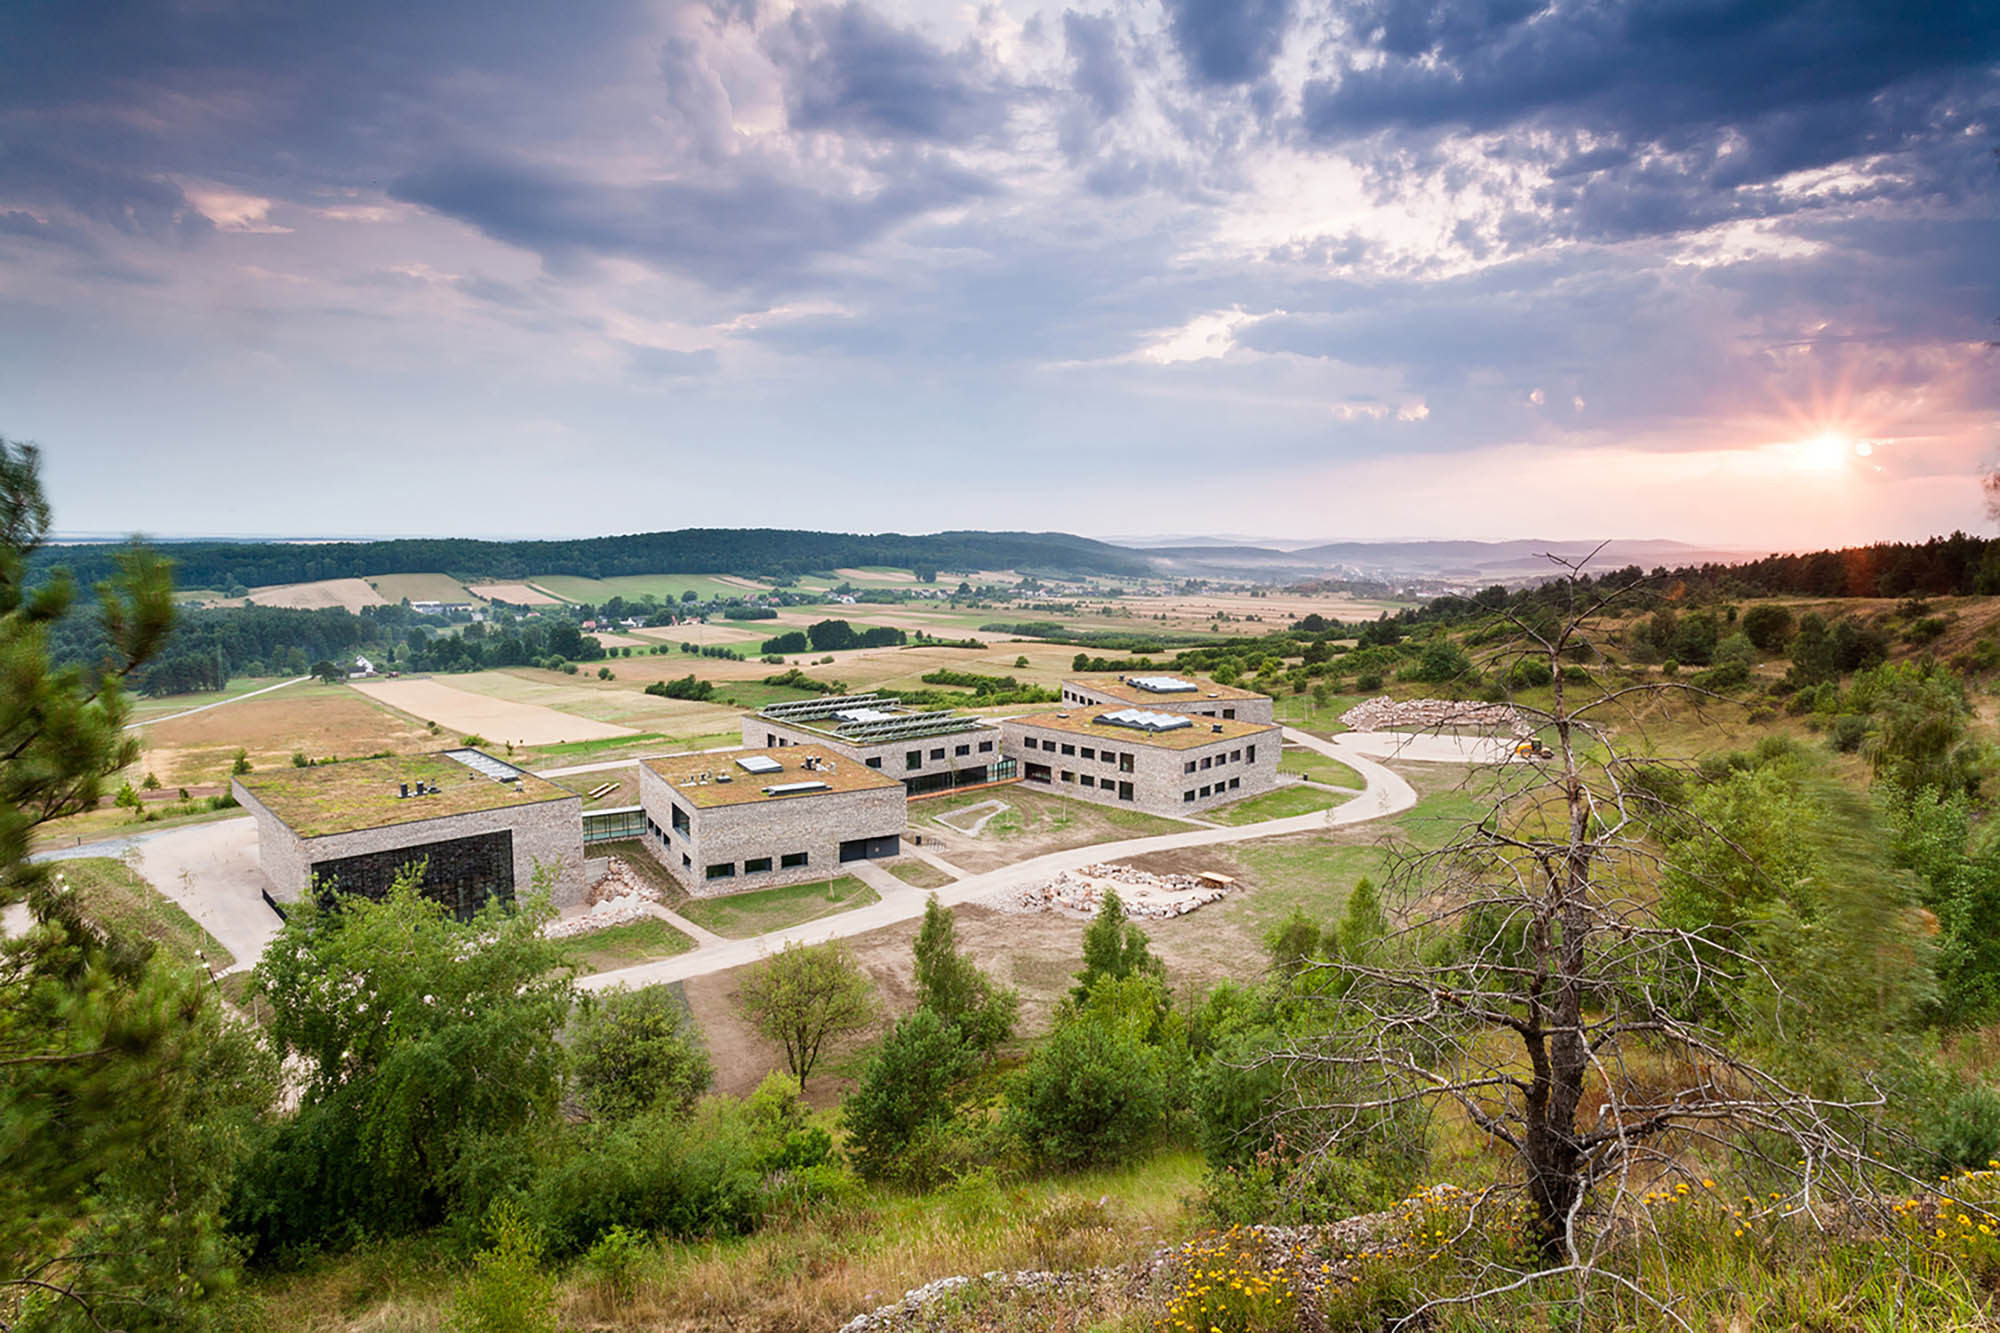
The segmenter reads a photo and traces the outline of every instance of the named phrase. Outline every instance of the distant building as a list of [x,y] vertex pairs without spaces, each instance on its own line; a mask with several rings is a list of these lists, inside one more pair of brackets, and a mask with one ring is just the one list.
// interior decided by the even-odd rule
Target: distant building
[[745,746],[769,748],[819,744],[901,781],[911,796],[1011,778],[1015,773],[1000,749],[1000,731],[991,721],[946,710],[913,710],[887,696],[870,694],[813,698],[772,705],[741,720],[741,733]]
[[1025,783],[1052,787],[1079,798],[1169,816],[1193,814],[1276,788],[1283,732],[1270,723],[1202,718],[1130,708],[1059,711],[1005,719],[1002,723],[1005,755],[1016,761]]
[[472,748],[429,754],[340,762],[237,776],[231,790],[257,823],[261,864],[271,884],[269,895],[279,911],[312,891],[382,898],[395,878],[414,862],[426,863],[422,891],[465,917],[493,898],[509,902],[530,889],[539,865],[554,879],[550,890],[558,907],[580,906],[584,890],[581,797]]
[[797,745],[661,757],[644,761],[640,768],[640,798],[646,817],[646,846],[691,895],[712,896],[833,877],[844,862],[898,856],[907,820],[905,790],[899,782],[846,755],[821,746]]
[[377,674],[377,669],[371,661],[363,656],[358,656],[354,659],[350,677],[363,677]]
[[418,614],[429,615],[442,615],[445,610],[445,603],[435,600],[413,600],[408,604],[411,611]]
[[1066,678],[1060,690],[1064,703],[1084,707],[1135,707],[1153,711],[1266,723],[1274,722],[1274,701],[1268,696],[1257,692],[1167,673],[1147,674],[1138,674]]

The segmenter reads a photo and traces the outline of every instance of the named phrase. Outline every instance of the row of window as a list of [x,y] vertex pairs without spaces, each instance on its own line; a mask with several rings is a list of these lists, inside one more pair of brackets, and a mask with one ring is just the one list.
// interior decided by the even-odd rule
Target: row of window
[[1047,752],[1117,764],[1119,771],[1129,773],[1135,771],[1135,755],[1129,752],[1116,752],[1107,748],[1100,752],[1096,747],[1065,743],[1044,739],[1038,742],[1034,737],[1025,738],[1025,745],[1032,750],[1039,744],[1040,749]]
[[1183,803],[1192,803],[1199,798],[1207,798],[1213,795],[1240,788],[1240,778],[1231,778],[1226,783],[1220,782],[1210,785],[1201,786],[1198,790],[1192,789],[1183,792]]
[[1220,753],[1210,756],[1204,756],[1197,762],[1191,759],[1184,762],[1184,774],[1192,774],[1200,770],[1205,770],[1232,762],[1241,762],[1256,763],[1256,745],[1249,746],[1229,751],[1226,756]]
[[1075,784],[1087,788],[1100,788],[1109,792],[1115,786],[1118,799],[1125,801],[1134,800],[1133,783],[1129,781],[1114,782],[1109,776],[1099,779],[1088,773],[1080,775],[1072,771],[1065,770],[1060,773],[1061,782]]
[[[710,881],[733,878],[737,873],[737,862],[711,864],[706,867],[705,878]],[[772,857],[747,858],[742,864],[742,874],[747,875],[771,872],[773,866]],[[805,852],[783,854],[777,858],[779,869],[789,869],[804,867],[809,864],[809,854]]]

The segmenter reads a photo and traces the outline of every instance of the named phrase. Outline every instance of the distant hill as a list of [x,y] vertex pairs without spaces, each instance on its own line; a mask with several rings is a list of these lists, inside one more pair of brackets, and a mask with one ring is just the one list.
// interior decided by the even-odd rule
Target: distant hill
[[[1190,576],[1333,577],[1367,580],[1398,579],[1452,580],[1464,582],[1515,582],[1549,575],[1556,569],[1546,557],[1552,553],[1574,559],[1588,555],[1598,543],[1587,540],[1522,539],[1506,541],[1327,542],[1288,550],[1269,547],[1192,545],[1144,548],[1139,552],[1154,559],[1162,571]],[[1708,549],[1674,540],[1609,540],[1591,563],[1600,570],[1636,564],[1646,569],[1741,562],[1762,553]]]
[[[690,529],[575,540],[497,542],[467,539],[422,539],[305,543],[200,541],[160,542],[154,548],[175,560],[177,584],[190,588],[252,587],[395,574],[442,572],[463,580],[513,580],[549,574],[602,578],[636,574],[735,574],[768,578],[863,566],[950,570],[1013,569],[1040,574],[1136,576],[1148,572],[1151,562],[1136,552],[1066,533],[946,532],[926,535],[884,534],[861,535],[773,529]],[[36,567],[66,566],[86,585],[112,574],[122,543],[52,546],[37,554]]]

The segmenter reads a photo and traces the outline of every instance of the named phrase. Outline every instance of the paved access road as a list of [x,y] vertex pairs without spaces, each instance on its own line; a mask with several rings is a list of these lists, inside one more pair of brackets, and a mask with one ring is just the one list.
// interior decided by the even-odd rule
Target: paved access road
[[[1366,785],[1357,797],[1333,809],[1242,826],[1203,828],[1069,849],[961,879],[934,891],[942,903],[954,906],[1045,880],[1056,873],[1101,861],[1136,857],[1156,852],[1229,843],[1357,824],[1400,813],[1416,805],[1416,793],[1400,776],[1377,761],[1382,757],[1427,762],[1473,763],[1504,762],[1509,754],[1506,743],[1485,738],[1350,732],[1328,740],[1287,727],[1285,740],[1340,760],[1360,773]],[[581,978],[579,984],[591,989],[621,986],[637,987],[683,980],[750,964],[788,943],[812,943],[864,933],[920,917],[930,892],[907,886],[888,893],[877,903],[757,937],[702,946],[676,956]]]

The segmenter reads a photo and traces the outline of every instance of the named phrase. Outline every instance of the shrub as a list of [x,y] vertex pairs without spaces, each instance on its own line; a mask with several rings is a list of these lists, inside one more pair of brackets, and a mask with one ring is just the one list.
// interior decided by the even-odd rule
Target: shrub
[[621,1301],[630,1301],[636,1293],[638,1267],[651,1247],[645,1234],[615,1224],[592,1245],[585,1255],[585,1263],[603,1284]]
[[910,1140],[924,1125],[949,1119],[954,1109],[952,1087],[969,1068],[972,1056],[956,1027],[928,1008],[920,1008],[897,1023],[863,1071],[859,1086],[842,1107],[850,1154],[862,1176],[882,1180],[897,1171]]
[[1381,690],[1383,684],[1383,677],[1381,673],[1376,671],[1369,671],[1358,674],[1355,681],[1355,691],[1362,693],[1370,693]]
[[668,988],[655,986],[637,990],[613,989],[586,1001],[574,1025],[570,1052],[576,1086],[587,1109],[602,1119],[624,1119],[661,1106],[684,1113],[709,1086],[714,1073],[707,1052],[682,1002]]
[[1854,753],[1859,750],[1870,729],[1868,717],[1857,714],[1842,714],[1834,719],[1828,738],[1829,742],[1836,751],[1843,753]]
[[1165,1106],[1158,1056],[1136,1036],[1084,1020],[1065,1023],[1034,1052],[1027,1065],[1009,1081],[1006,1091],[1006,1123],[1029,1157],[1040,1163],[1070,1170],[1122,1160],[1148,1147],[1163,1121]]
[[505,1203],[495,1210],[491,1246],[476,1257],[473,1273],[455,1294],[450,1323],[456,1333],[557,1333],[556,1284],[541,1271],[534,1233],[516,1206]]
[[1507,684],[1513,689],[1535,688],[1550,685],[1553,679],[1553,672],[1547,662],[1532,658],[1523,658],[1512,665],[1507,676]]

